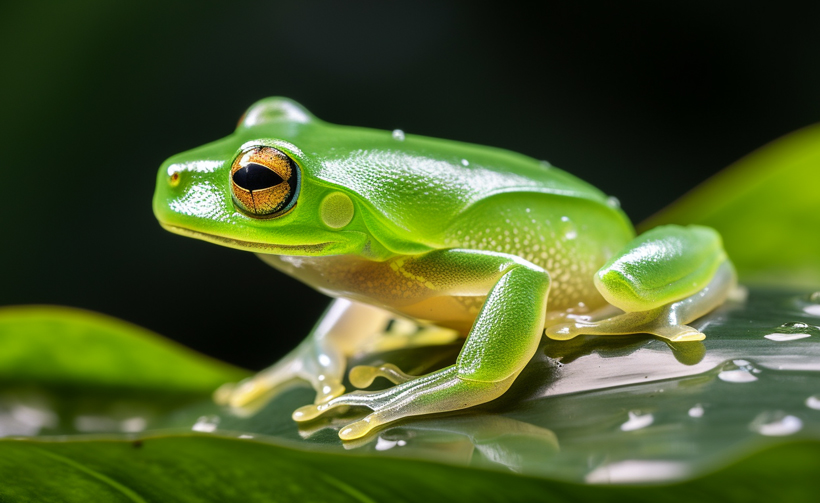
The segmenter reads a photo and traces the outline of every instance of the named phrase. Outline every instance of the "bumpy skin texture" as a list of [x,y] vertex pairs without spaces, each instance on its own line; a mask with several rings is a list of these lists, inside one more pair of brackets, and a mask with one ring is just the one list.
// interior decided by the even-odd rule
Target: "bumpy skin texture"
[[[317,392],[316,402],[294,412],[294,419],[304,422],[340,405],[364,405],[374,412],[339,432],[345,440],[362,436],[379,425],[402,417],[459,409],[491,400],[504,392],[533,355],[545,326],[550,337],[565,339],[583,333],[651,333],[674,340],[702,339],[702,334],[682,324],[721,303],[735,279],[715,231],[704,228],[663,227],[636,238],[624,213],[599,190],[548,164],[504,150],[416,136],[327,124],[286,98],[271,98],[252,105],[231,136],[168,159],[158,173],[153,209],[161,224],[172,232],[257,253],[265,262],[337,299],[307,339],[287,357],[249,381],[220,388],[216,400],[240,408],[295,378],[309,380]],[[342,382],[347,357],[363,346],[364,339],[396,315],[455,330],[468,337],[455,365],[416,379],[389,365],[354,369],[350,380],[363,385],[382,375],[398,385],[380,393],[344,393]],[[292,160],[297,171],[268,166],[266,159]],[[610,303],[628,313],[601,315]],[[406,336],[405,346],[431,340]],[[256,206],[257,196],[272,203]]]

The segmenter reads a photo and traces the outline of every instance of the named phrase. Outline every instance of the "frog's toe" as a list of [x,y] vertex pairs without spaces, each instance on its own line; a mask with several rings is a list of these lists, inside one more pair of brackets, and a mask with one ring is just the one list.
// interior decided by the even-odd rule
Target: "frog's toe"
[[331,399],[323,403],[315,403],[298,408],[292,415],[293,420],[299,422],[309,421],[314,419],[328,411],[341,406],[370,406],[369,395],[378,394],[383,392],[373,392],[355,391]]
[[551,326],[550,326],[545,329],[545,335],[549,338],[555,340],[569,340],[574,338],[583,333],[578,323],[563,323]]
[[369,366],[363,365],[357,366],[351,369],[348,377],[352,385],[358,388],[365,388],[370,386],[377,377],[382,377],[386,378],[395,384],[401,384],[417,377],[402,372],[397,366],[389,363],[378,366]]
[[669,326],[661,326],[647,330],[649,333],[668,340],[672,342],[679,342],[700,341],[705,339],[705,334],[688,325],[671,325]]
[[219,405],[223,405],[238,408],[244,407],[265,395],[270,388],[261,386],[255,378],[250,378],[236,383],[226,383],[219,387],[213,394],[214,401]]
[[311,382],[311,383],[316,391],[316,397],[314,403],[319,404],[325,403],[344,394],[345,388],[340,382],[334,379],[324,379],[323,381],[317,382]]
[[333,399],[323,404],[307,405],[296,410],[293,414],[293,419],[300,422],[311,420],[339,406],[362,406],[372,409],[372,413],[360,420],[343,427],[340,432],[340,437],[346,440],[362,437],[377,427],[405,417],[451,411],[467,408],[495,399],[507,390],[517,374],[508,377],[499,381],[486,382],[467,379],[460,376],[454,365],[441,370],[416,378],[382,391],[355,391]]
[[372,413],[362,419],[343,427],[339,432],[339,437],[343,440],[348,441],[357,439],[363,437],[376,428],[381,425],[392,421],[400,417],[390,418],[389,414],[379,413]]

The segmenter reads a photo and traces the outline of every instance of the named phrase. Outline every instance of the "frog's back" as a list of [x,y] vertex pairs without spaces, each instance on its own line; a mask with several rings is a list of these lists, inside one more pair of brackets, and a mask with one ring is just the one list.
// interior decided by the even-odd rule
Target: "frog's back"
[[[318,162],[314,176],[353,191],[382,215],[400,228],[427,237],[431,246],[440,247],[454,221],[480,203],[503,195],[526,194],[546,196],[540,200],[584,201],[583,206],[591,205],[620,219],[627,220],[620,210],[609,205],[607,196],[591,185],[564,171],[524,155],[501,149],[411,135],[398,139],[386,131],[344,127],[333,132],[336,141],[317,144],[315,149]],[[345,146],[367,144],[366,149]]]

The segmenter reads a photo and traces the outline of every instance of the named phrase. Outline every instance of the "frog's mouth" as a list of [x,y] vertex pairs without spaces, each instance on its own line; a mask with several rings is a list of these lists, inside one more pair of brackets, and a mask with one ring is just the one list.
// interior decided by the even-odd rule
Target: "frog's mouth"
[[322,251],[325,248],[334,242],[326,242],[314,244],[290,245],[263,243],[242,240],[215,235],[192,230],[182,227],[167,224],[160,222],[161,226],[165,229],[173,233],[206,241],[228,247],[258,253],[278,254],[300,252],[300,254],[310,254]]

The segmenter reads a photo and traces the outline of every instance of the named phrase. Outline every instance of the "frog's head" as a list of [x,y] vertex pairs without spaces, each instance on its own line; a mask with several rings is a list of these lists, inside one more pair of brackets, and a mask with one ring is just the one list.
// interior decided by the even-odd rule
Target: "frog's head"
[[379,245],[371,239],[362,214],[367,212],[357,202],[355,194],[313,176],[319,165],[315,149],[333,133],[329,125],[317,119],[295,102],[282,98],[269,98],[253,105],[243,116],[233,134],[223,139],[169,158],[160,168],[153,203],[154,213],[164,228],[175,233],[253,252],[288,255],[380,254]]

